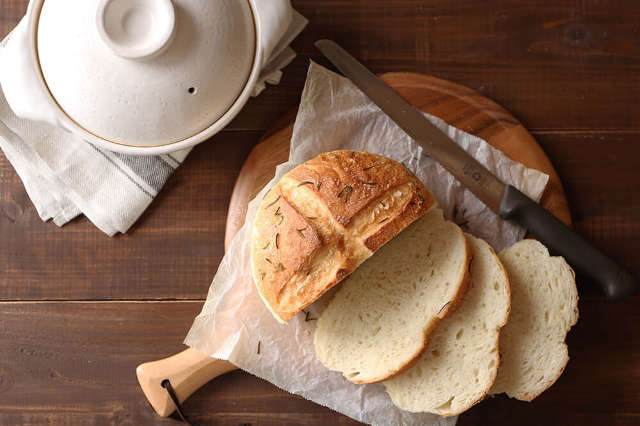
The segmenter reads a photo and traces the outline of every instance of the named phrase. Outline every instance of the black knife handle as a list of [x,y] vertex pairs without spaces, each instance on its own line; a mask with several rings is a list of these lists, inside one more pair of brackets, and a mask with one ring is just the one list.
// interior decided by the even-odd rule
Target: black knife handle
[[538,239],[548,247],[550,251],[563,256],[577,271],[590,277],[600,284],[607,298],[611,300],[621,300],[633,294],[637,288],[637,282],[635,277],[599,251],[583,238],[538,204],[511,185],[507,185],[500,204],[500,216],[504,219],[517,221],[524,226]]

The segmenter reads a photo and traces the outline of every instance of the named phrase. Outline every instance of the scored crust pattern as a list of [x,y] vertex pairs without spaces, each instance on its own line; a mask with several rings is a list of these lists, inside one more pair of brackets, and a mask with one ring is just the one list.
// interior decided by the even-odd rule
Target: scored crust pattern
[[288,172],[264,197],[258,209],[254,224],[251,242],[251,254],[253,278],[260,295],[276,319],[284,323],[352,272],[355,268],[384,244],[425,213],[435,202],[420,180],[401,164],[390,159],[366,152],[352,151],[334,151],[319,155]]

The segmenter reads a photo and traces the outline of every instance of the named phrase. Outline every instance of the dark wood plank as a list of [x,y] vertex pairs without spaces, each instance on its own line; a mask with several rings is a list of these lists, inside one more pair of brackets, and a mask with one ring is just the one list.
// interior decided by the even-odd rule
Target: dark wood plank
[[260,139],[260,132],[224,132],[217,135],[208,143],[197,147],[172,177],[147,211],[127,234],[109,239],[82,216],[60,229],[51,223],[42,223],[15,172],[0,153],[0,300],[89,299],[199,299],[204,297],[224,251],[223,240],[227,208],[233,184],[241,165],[251,148]]
[[[259,139],[260,133],[223,132],[210,143],[199,146],[171,179],[151,207],[128,234],[111,239],[106,237],[84,218],[76,220],[61,230],[51,223],[42,223],[11,166],[0,154],[0,231],[3,244],[0,248],[0,300],[101,299],[199,299],[204,297],[222,256],[225,219],[232,187],[240,166],[251,148]],[[617,260],[636,273],[640,273],[640,208],[640,175],[636,171],[637,160],[640,156],[640,132],[586,132],[562,133],[534,133],[549,155],[565,186],[576,229]],[[599,297],[584,280],[578,279],[586,297]]]
[[[504,106],[533,131],[549,155],[563,180],[577,229],[636,273],[640,271],[637,253],[640,248],[640,182],[637,171],[640,107],[637,92],[640,83],[639,2],[499,0],[480,2],[473,0],[293,0],[293,5],[312,21],[309,27],[293,44],[299,55],[287,69],[280,85],[251,100],[228,129],[251,132],[225,132],[197,149],[129,235],[108,240],[85,219],[76,220],[64,230],[40,222],[12,168],[0,154],[0,299],[198,299],[204,296],[221,256],[225,216],[232,183],[245,156],[270,124],[298,102],[310,56],[320,61],[312,43],[320,37],[331,37],[343,44],[375,71],[420,71],[470,86]],[[68,423],[117,424],[170,424],[156,417],[137,388],[133,371],[136,364],[175,353],[201,302],[103,303],[0,303],[0,424]],[[460,418],[462,425],[507,424],[640,424],[640,349],[636,331],[639,297],[620,304],[605,304],[585,280],[579,278],[581,319],[569,336],[570,364],[559,383],[529,405],[499,397],[482,403]],[[186,403],[187,412],[203,424],[352,424],[349,420],[239,371],[209,383]],[[23,15],[28,0],[0,0],[0,35],[8,33]]]
[[[202,302],[157,302],[91,303],[43,302],[39,303],[0,303],[0,393],[0,424],[176,424],[172,420],[159,418],[146,401],[137,384],[135,368],[139,362],[168,356],[182,348],[181,342],[193,319],[201,308]],[[233,425],[252,423],[271,425],[311,423],[320,424],[349,424],[353,422],[325,408],[280,390],[266,382],[242,372],[234,372],[207,385],[187,402],[184,410],[195,420],[204,424]]]
[[[156,416],[139,390],[133,369],[139,362],[161,358],[181,349],[181,342],[193,318],[201,309],[201,302],[34,302],[0,303],[0,413],[0,424],[50,423],[65,424],[82,422],[90,424],[170,424]],[[608,303],[590,300],[580,300],[580,321],[569,335],[570,361],[564,374],[552,388],[532,403],[524,403],[499,397],[483,402],[461,417],[461,425],[511,424],[530,425],[603,424],[636,424],[640,419],[640,342],[637,335],[640,295],[624,303]],[[291,395],[245,373],[234,372],[211,382],[189,399],[184,407],[187,414],[201,424],[234,425],[243,423],[274,424],[352,424],[347,418],[303,399]]]
[[[640,102],[634,93],[639,84],[640,47],[637,34],[637,23],[640,18],[640,2],[583,1],[578,4],[572,1],[554,2],[499,0],[479,3],[473,0],[452,1],[444,0],[419,1],[411,0],[335,0],[331,1],[293,0],[293,5],[311,21],[309,27],[292,45],[303,56],[321,60],[312,43],[319,38],[334,38],[376,72],[407,71],[432,74],[476,89],[508,109],[530,129],[562,129],[637,128],[640,115]],[[296,75],[303,75],[296,70],[285,74],[285,85]],[[245,116],[239,116],[234,124],[244,126],[247,122]],[[292,67],[306,68],[306,61],[296,61]],[[284,90],[276,94],[290,99]],[[616,107],[622,104],[630,106],[623,110]],[[261,102],[272,102],[266,96]]]
[[[288,109],[297,103],[303,86],[309,57],[321,60],[312,43],[319,38],[330,37],[342,44],[376,72],[407,71],[426,73],[471,87],[501,104],[531,129],[637,129],[640,121],[640,98],[636,95],[640,82],[640,47],[636,26],[640,18],[640,1],[571,1],[541,2],[534,0],[494,0],[489,2],[436,0],[324,0],[294,0],[293,5],[311,21],[310,25],[292,45],[300,56],[287,68],[280,86],[252,100],[228,128],[240,130],[264,130]],[[28,0],[0,0],[0,35],[8,33],[22,15]]]
[[230,126],[240,128],[266,128],[299,98],[309,58],[326,64],[312,45],[319,38],[334,38],[376,72],[409,71],[429,74],[468,86],[499,103],[512,113],[529,129],[637,129],[640,121],[640,100],[635,94],[640,86],[640,45],[637,33],[637,23],[640,18],[640,2],[584,1],[578,5],[572,1],[552,2],[502,0],[480,3],[470,0],[452,2],[447,0],[418,1],[412,0],[336,0],[332,1],[294,0],[293,5],[310,20],[310,26],[292,43],[299,56],[287,69],[280,87],[252,101]]
[[7,34],[15,27],[26,11],[28,3],[28,0],[2,0],[0,3],[0,37],[5,38],[3,37]]

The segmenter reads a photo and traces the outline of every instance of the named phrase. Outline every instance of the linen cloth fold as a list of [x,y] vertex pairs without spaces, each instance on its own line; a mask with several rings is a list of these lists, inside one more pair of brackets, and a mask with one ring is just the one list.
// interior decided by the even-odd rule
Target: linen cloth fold
[[[31,200],[43,222],[51,220],[60,227],[82,213],[99,229],[110,236],[127,231],[151,203],[171,174],[179,167],[190,152],[191,148],[163,155],[151,156],[133,156],[105,150],[87,142],[60,128],[19,118],[11,111],[0,89],[0,147],[20,177]],[[288,46],[307,24],[307,19],[294,10],[292,21],[262,69],[261,75],[251,95],[256,97],[265,89],[266,83],[278,84],[282,75],[282,69],[294,59],[296,53]],[[0,67],[3,66],[2,50],[11,33],[0,44]]]

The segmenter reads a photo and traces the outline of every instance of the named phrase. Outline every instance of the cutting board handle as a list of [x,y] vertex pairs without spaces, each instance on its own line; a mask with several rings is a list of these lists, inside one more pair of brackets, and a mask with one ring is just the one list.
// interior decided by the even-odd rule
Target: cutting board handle
[[163,417],[169,416],[176,408],[167,391],[162,385],[163,380],[169,380],[180,403],[184,401],[198,389],[205,384],[216,377],[238,368],[227,361],[212,358],[192,348],[188,348],[180,353],[160,360],[144,363],[137,367],[136,374],[140,385],[146,397],[156,412]]

